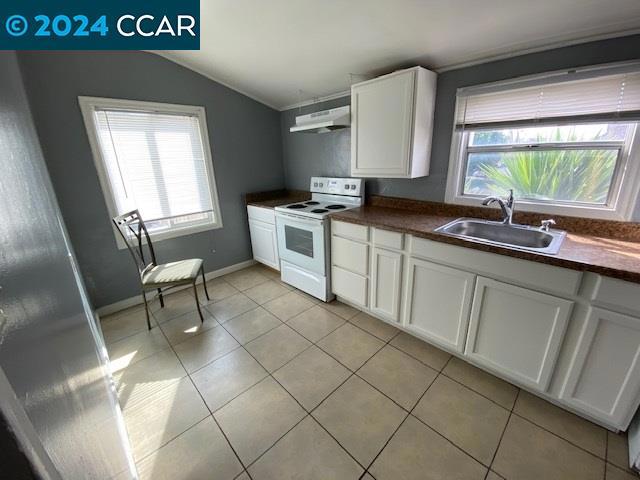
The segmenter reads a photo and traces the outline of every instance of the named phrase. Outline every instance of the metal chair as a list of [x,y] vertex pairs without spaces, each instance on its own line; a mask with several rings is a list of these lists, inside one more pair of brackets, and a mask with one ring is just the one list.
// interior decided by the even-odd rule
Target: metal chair
[[[163,293],[170,289],[189,284],[193,286],[196,304],[201,321],[204,321],[198,298],[196,283],[198,275],[202,275],[203,285],[207,300],[210,300],[207,289],[202,259],[190,259],[162,264],[157,263],[153,246],[146,227],[137,209],[113,218],[113,222],[116,226],[133,258],[138,270],[141,289],[145,307],[148,329],[151,329],[149,309],[146,293],[150,290],[157,290],[161,308],[164,308],[164,302]],[[150,262],[146,262],[143,246],[145,242],[149,252]]]

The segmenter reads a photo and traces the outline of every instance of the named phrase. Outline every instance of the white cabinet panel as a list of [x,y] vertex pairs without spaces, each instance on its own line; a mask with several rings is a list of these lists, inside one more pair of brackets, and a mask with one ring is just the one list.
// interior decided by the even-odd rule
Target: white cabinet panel
[[638,405],[640,390],[640,319],[597,308],[591,308],[578,342],[567,377],[560,394],[561,398],[575,408],[607,423],[625,429]]
[[351,158],[351,175],[365,177],[383,177],[412,178],[428,175],[435,93],[436,74],[420,67],[414,67],[353,85],[351,92],[352,123],[351,136],[352,153]]
[[369,232],[369,227],[361,225],[333,220],[331,222],[331,234],[353,239],[364,242],[368,242]]
[[469,314],[472,298],[475,275],[462,271],[411,257],[408,263],[407,299],[404,323],[407,328],[415,331],[437,344],[459,352],[463,352],[469,318]]
[[250,234],[254,258],[255,260],[275,269],[280,270],[276,231],[276,225],[249,218],[249,224]]
[[497,278],[510,283],[518,284],[538,290],[547,291],[555,295],[574,295],[578,290],[582,276],[582,272],[540,263],[477,250],[473,248],[457,246],[412,236],[409,249],[412,256],[416,256],[468,270],[478,274]]
[[334,265],[331,269],[332,292],[338,296],[342,297],[353,303],[363,307],[367,307],[368,278],[350,272]]
[[602,276],[598,276],[596,287],[593,294],[592,300],[594,304],[640,317],[640,285],[633,283]]
[[264,223],[275,224],[275,210],[272,208],[260,207],[252,205],[248,205],[247,210],[249,219],[258,220],[264,222]]
[[549,295],[487,279],[483,277],[478,277],[474,297],[465,354],[475,362],[501,375],[538,391],[545,391],[548,386],[567,325],[573,302]]
[[332,264],[359,274],[365,276],[368,274],[369,257],[369,249],[368,245],[332,235],[331,242],[331,258]]
[[370,307],[372,312],[395,322],[399,321],[402,278],[402,266],[403,254],[378,248],[373,248],[372,252],[371,283],[371,298]]
[[392,249],[401,250],[404,248],[404,234],[397,232],[376,228],[372,228],[372,241],[374,246],[378,246],[387,247]]

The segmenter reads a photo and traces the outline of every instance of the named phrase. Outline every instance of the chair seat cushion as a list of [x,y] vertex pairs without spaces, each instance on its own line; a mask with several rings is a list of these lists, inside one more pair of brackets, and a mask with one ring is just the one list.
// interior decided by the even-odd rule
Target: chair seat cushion
[[158,265],[145,272],[142,277],[142,284],[146,287],[159,287],[183,283],[190,283],[196,278],[203,263],[203,259],[189,259],[185,260]]

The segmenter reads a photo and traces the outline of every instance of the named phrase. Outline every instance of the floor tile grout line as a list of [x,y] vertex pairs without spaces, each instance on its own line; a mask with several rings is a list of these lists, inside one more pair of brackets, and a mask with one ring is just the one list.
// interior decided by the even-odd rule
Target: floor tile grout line
[[491,468],[467,451],[430,425],[412,413],[409,414],[422,424],[434,432],[445,440],[450,444],[483,467],[488,469]]
[[137,470],[138,465],[153,455],[173,441],[208,419],[212,415],[207,415],[188,428],[165,442],[157,448],[150,452],[144,455],[144,456],[137,460],[134,459],[134,464],[135,462]]
[[[445,368],[453,357],[451,355],[444,366],[439,370],[426,363],[400,348],[389,343],[404,331],[400,330],[385,342],[383,346],[379,349],[370,357],[357,370],[352,370],[330,354],[316,344],[321,341],[346,323],[348,323],[379,340],[384,341],[372,333],[360,326],[350,321],[357,316],[363,310],[359,310],[349,318],[345,318],[339,315],[327,308],[321,303],[314,303],[308,308],[302,311],[285,321],[281,319],[268,310],[263,305],[288,293],[296,290],[294,289],[267,301],[262,304],[256,303],[258,306],[256,308],[262,307],[277,318],[280,322],[285,324],[291,328],[297,333],[311,343],[308,346],[277,369],[271,372],[265,369],[267,375],[257,382],[236,396],[224,405],[228,404],[243,393],[262,381],[268,376],[273,378],[301,407],[307,414],[303,419],[310,415],[316,423],[318,423],[326,432],[326,429],[313,417],[312,412],[316,410],[320,405],[338,389],[352,377],[356,376],[365,382],[383,395],[388,398],[405,411],[407,410],[385,394],[381,392],[373,385],[368,382],[357,373],[361,369],[387,345],[389,345],[416,360],[422,364],[438,372],[438,374],[430,384],[425,391],[411,409],[401,424],[402,425],[406,420],[410,416],[422,397],[424,396],[435,380],[440,374],[451,380],[471,390],[481,396],[489,400],[503,408],[506,408],[497,402],[459,381],[444,373]],[[349,371],[350,375],[339,385],[326,396],[313,409],[309,410],[305,409],[295,398],[273,375],[275,373],[313,346],[321,349],[324,353],[328,355]],[[311,309],[316,306],[323,308],[330,313],[337,316],[345,322],[326,334],[315,342],[309,339],[288,324],[289,321]],[[239,345],[231,351],[220,357],[208,363],[204,366],[193,372],[188,372],[175,351],[174,346],[168,339],[161,325],[169,322],[186,315],[191,314],[196,310],[193,310],[179,314],[160,323],[152,311],[150,313],[155,322],[155,326],[159,328],[161,333],[168,343],[168,347],[164,347],[145,358],[147,358],[169,348],[173,351],[186,373],[194,387],[205,404],[205,405],[211,416],[215,418],[213,414],[214,412],[210,409],[196,385],[191,376],[207,366],[228,355],[240,348],[242,348],[262,366],[262,364],[246,349],[244,345],[239,342]],[[503,438],[505,432],[511,417],[514,415],[530,423],[581,450],[600,460],[604,460],[605,464],[605,479],[606,477],[606,464],[608,461],[608,435],[605,429],[605,434],[606,438],[605,443],[605,459],[587,450],[580,446],[575,444],[563,437],[554,433],[539,425],[532,420],[514,411],[517,399],[520,393],[520,389],[518,389],[515,400],[510,410],[509,416],[506,423],[499,441],[495,452],[486,475],[488,475],[492,466]],[[228,282],[224,281],[237,290],[239,290],[235,293],[217,301],[202,306],[213,318],[217,324],[212,327],[223,326],[211,312],[207,307],[218,302],[237,294],[241,293],[246,297],[255,302],[256,301],[252,299],[244,292],[249,289],[241,290]],[[176,438],[200,423],[207,418],[206,417],[189,428],[166,442],[157,449],[140,459],[140,461],[152,454],[172,441]],[[238,456],[223,430],[218,424],[218,426],[225,437],[225,438],[243,467],[249,476],[248,470],[249,466],[245,467],[243,463]],[[479,461],[456,445],[424,422],[419,419],[418,420],[434,431],[475,460]],[[138,335],[146,330],[143,329],[133,333],[113,342],[109,344],[112,345],[128,338],[134,335]],[[246,343],[248,344],[281,326],[280,324]],[[211,328],[197,333],[184,341],[211,330]],[[351,454],[327,431],[327,432],[351,457]],[[270,278],[254,286],[258,286],[263,284],[270,280],[273,281],[274,280]],[[388,443],[400,427],[397,428],[386,443]],[[242,313],[229,319],[225,323],[243,314]],[[387,444],[385,444],[376,457],[383,451]],[[366,467],[362,475],[363,476],[369,471]],[[278,439],[267,451],[273,447],[280,439]],[[216,279],[223,281],[222,277],[216,277]],[[231,333],[225,328],[225,330],[235,339]],[[188,293],[192,296],[194,295],[189,291]],[[356,461],[360,466],[361,464],[357,460]],[[186,377],[181,377],[179,380]],[[138,361],[144,360],[143,358]],[[255,461],[250,464],[251,466]],[[296,425],[300,423],[299,421]],[[484,465],[481,461],[480,463]]]
[[514,401],[504,426],[495,450],[489,465],[489,469],[485,477],[485,480],[487,479],[489,474],[492,470],[492,467],[494,463],[501,445],[508,426],[511,419],[514,413],[515,406],[519,396],[522,389],[518,388]]
[[[445,367],[449,362],[450,359],[453,355],[448,352],[441,350],[443,352],[450,356],[449,357],[442,367],[438,368],[433,366],[418,358],[410,353],[395,345],[389,342],[389,346],[407,355],[413,359],[439,373],[441,373]],[[393,340],[401,334],[406,332],[400,330],[398,334],[394,336]],[[421,339],[418,340],[422,341]]]
[[439,375],[436,375],[421,395],[417,399],[413,407],[409,410],[403,409],[406,413],[405,417],[394,431],[389,437],[385,443],[365,469],[365,473],[368,473],[370,468],[371,468],[377,459],[382,453],[402,426],[411,415],[411,413],[422,399],[426,393],[433,384]]
[[[328,355],[349,371],[350,375],[339,385],[331,392],[323,398],[324,399],[310,411],[309,411],[278,381],[273,375],[277,370],[270,372],[265,368],[267,375],[250,387],[243,392],[237,395],[234,399],[238,396],[245,392],[268,377],[270,377],[287,392],[287,394],[293,398],[294,400],[307,414],[303,419],[307,417],[307,416],[311,416],[315,422],[319,425],[325,430],[327,434],[331,436],[346,453],[354,459],[354,461],[364,469],[363,475],[367,471],[366,467],[357,460],[351,454],[331,433],[319,422],[311,414],[311,412],[315,411],[320,405],[338,389],[352,377],[356,376],[362,380],[381,394],[387,398],[395,404],[404,411],[406,412],[407,410],[392,399],[373,385],[355,373],[361,368],[372,358],[376,355],[397,336],[401,333],[400,329],[396,334],[391,337],[378,349],[357,369],[353,370],[340,362],[339,360],[327,352],[323,351],[321,347],[316,344],[319,342],[327,336],[328,336],[336,330],[347,323],[348,323],[358,328],[364,332],[368,334],[381,341],[383,340],[369,332],[365,330],[359,326],[354,324],[348,319],[336,315],[341,318],[346,322],[340,326],[325,335],[319,339],[315,342],[311,342],[309,346],[295,356],[279,368],[278,370],[283,367],[290,362],[299,355],[313,346],[321,349],[324,353]],[[249,474],[248,469],[257,459],[253,462],[245,467],[244,464],[233,447],[231,443],[227,437],[226,434],[215,418],[213,411],[210,409],[200,391],[195,384],[195,383],[191,377],[191,375],[204,368],[204,366],[199,369],[192,372],[188,372],[186,368],[185,368],[172,345],[167,338],[165,333],[160,326],[159,322],[157,325],[159,327],[162,334],[168,342],[170,347],[178,359],[178,360],[187,374],[187,376],[194,387],[198,393],[203,402],[204,402],[205,406],[225,437],[225,438],[237,457],[241,464],[247,472],[248,476]],[[244,345],[239,342],[239,346],[235,348],[231,351],[221,357],[210,362],[205,366],[209,365],[229,354],[234,351],[235,351],[239,348],[243,348],[263,369],[265,367],[246,349]],[[303,313],[317,305],[323,306],[320,304],[314,304],[288,320],[288,321]],[[284,434],[262,454],[259,458],[272,448],[280,439],[284,437]],[[224,324],[219,324],[219,326],[223,326],[224,330],[228,332],[237,342],[237,340],[225,327],[224,329]],[[165,323],[181,316],[182,314],[167,320],[162,323]],[[287,322],[282,320],[276,316],[280,322],[286,324]],[[296,425],[286,432],[285,435],[292,429],[300,423],[299,421]],[[178,436],[192,428],[193,426],[188,429],[178,435]],[[236,317],[234,317],[224,322],[226,323]],[[270,331],[279,327],[279,325],[268,331]],[[353,318],[359,313],[357,313],[350,317]],[[214,319],[219,323],[219,322],[214,315]],[[263,335],[269,332],[265,332],[265,333],[256,338],[256,339]],[[170,442],[167,442],[160,447],[160,448],[165,445]],[[246,294],[242,294],[248,298],[250,298]],[[336,314],[327,309],[331,313],[335,315]],[[208,309],[207,311],[213,316],[213,315]],[[247,342],[247,344],[254,340],[253,338],[250,342]],[[295,331],[292,327],[288,327]],[[410,413],[408,413],[406,419]],[[152,453],[158,450],[154,450]],[[188,313],[193,313],[191,312],[185,312]],[[259,305],[256,309],[260,307]],[[390,438],[394,435],[392,434]],[[243,314],[239,314],[239,316]],[[231,400],[228,402],[229,404]],[[172,439],[168,441],[172,441]],[[219,409],[215,410],[218,411]]]
[[[505,410],[510,412],[514,407],[508,408],[503,405],[499,403],[495,400],[471,387],[468,385],[457,379],[452,377],[445,373],[444,370],[439,373],[443,376],[457,384],[462,386],[498,406]],[[516,387],[519,392],[520,388],[510,383],[506,382],[510,385]],[[513,405],[515,405],[515,400],[518,395],[517,391],[515,396]]]
[[[224,437],[227,443],[240,463],[244,470],[247,470],[242,460],[231,443],[227,436],[227,435],[218,423],[216,419],[204,398],[202,394],[193,380],[190,374],[182,362],[182,361],[175,350],[172,345],[171,349],[172,348],[176,357],[181,364],[184,370],[187,371],[187,376],[192,385],[203,403],[209,414],[217,426]],[[186,432],[193,426],[188,429],[184,431]],[[250,479],[253,478],[248,474]]]
[[[231,297],[238,294],[241,294],[253,302],[256,303],[257,307],[262,307],[277,318],[284,323],[286,323],[289,321],[282,320],[270,311],[262,306],[265,304],[289,293],[297,290],[289,290],[285,293],[268,301],[263,304],[259,304],[252,299],[241,290],[238,289],[230,283],[225,281],[229,285],[235,289],[236,289],[236,292],[230,295],[215,301],[212,301],[206,304],[199,302],[202,308],[204,308],[213,318],[216,322],[220,325],[254,309],[251,309],[241,313],[222,322],[207,308],[216,303],[218,303]],[[105,340],[104,342],[106,346],[112,345],[135,335],[153,330],[154,327],[159,327],[162,331],[161,324],[167,323],[185,315],[194,313],[198,310],[195,306],[193,309],[179,314],[169,318],[162,321],[159,321],[154,313],[154,311],[150,310],[149,313],[155,323],[150,330],[145,328],[146,325],[140,329],[114,341],[107,343]],[[138,307],[139,309],[142,305],[136,305],[113,313],[108,315],[107,317],[114,315],[117,315],[129,309],[132,309]],[[176,294],[181,292],[189,295],[195,299],[195,298],[190,289],[185,289],[172,293],[171,295]],[[312,306],[299,313],[303,313],[308,310],[319,304],[313,304]],[[100,318],[101,330],[102,332],[102,323],[105,317],[104,317]],[[161,311],[162,307],[158,307],[155,312]],[[170,295],[164,296],[165,300],[171,297]],[[220,279],[223,281],[221,277],[215,277],[215,279]],[[193,336],[195,336],[204,332],[200,332],[197,334]],[[107,322],[112,319],[106,319]],[[342,320],[349,321],[344,319]],[[294,315],[297,316],[298,314]],[[104,334],[103,337],[104,340]]]
[[[534,421],[513,410],[512,415],[524,420],[538,428],[573,446],[599,460],[606,462],[606,458],[603,458],[586,449],[583,447],[578,445],[554,432],[538,424]],[[605,428],[605,432],[607,431]]]
[[[315,407],[310,411],[305,408],[295,397],[292,393],[287,390],[285,386],[280,383],[273,375],[272,373],[268,372],[268,376],[272,378],[300,407],[306,414],[304,418],[308,416],[312,417],[315,422],[348,454],[359,465],[366,470],[364,466],[332,435],[318,420],[313,417],[312,412],[316,410],[320,404],[321,404],[339,388],[351,378],[356,373],[344,365],[343,365],[351,374],[339,385],[331,392]],[[303,420],[301,420],[298,422],[290,429],[286,433],[280,437],[266,450],[247,467],[248,468],[256,462],[270,450],[288,433]],[[245,351],[254,358],[257,363],[264,367],[257,358],[255,358],[245,347]],[[310,344],[307,349],[315,345],[314,342]],[[336,358],[335,360],[342,365]],[[378,351],[371,356],[377,354],[379,350]],[[326,336],[330,335],[331,332],[326,335]],[[321,348],[319,347],[316,345],[317,348]],[[244,345],[241,346],[244,348]]]

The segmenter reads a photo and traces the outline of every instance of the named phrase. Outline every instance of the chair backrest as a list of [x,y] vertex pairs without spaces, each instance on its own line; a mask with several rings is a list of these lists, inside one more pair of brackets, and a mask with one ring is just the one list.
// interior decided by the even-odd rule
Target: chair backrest
[[[155,254],[149,234],[137,209],[115,217],[112,219],[123,239],[135,262],[141,276],[148,269],[157,265]],[[145,242],[149,252],[149,256],[145,258],[144,248]]]

